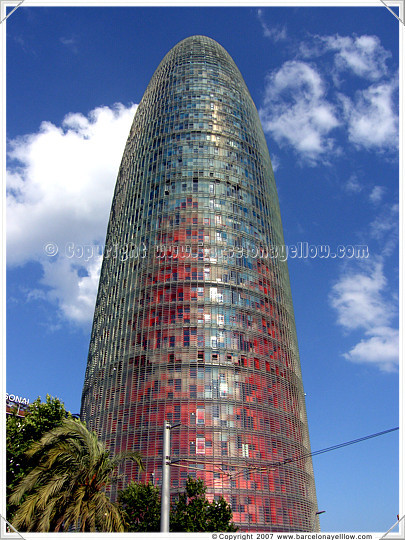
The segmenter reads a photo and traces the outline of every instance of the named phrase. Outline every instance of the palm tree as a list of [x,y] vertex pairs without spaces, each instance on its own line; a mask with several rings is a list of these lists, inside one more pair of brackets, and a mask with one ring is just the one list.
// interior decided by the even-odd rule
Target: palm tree
[[18,530],[47,532],[74,529],[82,532],[87,531],[124,532],[124,523],[119,509],[106,495],[104,488],[117,478],[117,466],[126,459],[133,460],[143,470],[142,461],[139,452],[125,452],[112,457],[97,437],[96,433],[89,431],[83,421],[72,419],[65,419],[60,426],[43,435],[40,441],[33,443],[25,455],[36,460],[36,465],[19,483],[10,497],[10,503],[20,505],[13,519],[13,526]]

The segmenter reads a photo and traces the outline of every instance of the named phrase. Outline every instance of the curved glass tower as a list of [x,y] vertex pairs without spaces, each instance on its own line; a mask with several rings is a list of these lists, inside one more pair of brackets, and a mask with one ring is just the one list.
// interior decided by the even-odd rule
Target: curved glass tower
[[147,469],[140,475],[132,463],[125,464],[124,477],[112,491],[123,488],[130,479],[160,483],[162,474],[162,444],[164,420],[181,425],[171,431],[171,494],[182,491],[188,475],[205,479],[209,498],[224,496],[232,506],[234,522],[244,531],[305,531],[318,529],[316,497],[311,457],[309,439],[287,263],[276,257],[275,248],[284,244],[277,193],[270,159],[257,111],[238,68],[225,50],[210,38],[195,35],[180,42],[162,60],[150,82],[135,115],[119,171],[109,222],[83,392],[81,416],[112,451],[139,450]]

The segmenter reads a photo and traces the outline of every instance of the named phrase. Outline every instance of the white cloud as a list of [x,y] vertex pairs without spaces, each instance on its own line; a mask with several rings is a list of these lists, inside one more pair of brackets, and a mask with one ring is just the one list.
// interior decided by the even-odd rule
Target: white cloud
[[398,204],[395,204],[390,207],[386,205],[381,213],[371,222],[370,227],[372,237],[378,240],[383,240],[387,238],[387,234],[392,234],[393,231],[398,231],[398,216],[399,208]]
[[[83,266],[79,266],[77,260],[72,260],[65,257],[60,257],[53,261],[47,260],[42,263],[43,267],[44,273],[41,283],[51,290],[47,293],[46,298],[58,305],[61,315],[65,318],[78,324],[87,323],[92,320],[94,313],[94,306],[98,287],[100,270],[102,259],[102,255],[96,255],[87,261],[83,261]],[[85,273],[83,276],[83,269]]]
[[349,70],[358,76],[372,80],[378,80],[387,73],[386,61],[392,54],[385,50],[377,36],[369,35],[365,35],[353,37],[336,35],[334,36],[322,36],[319,38],[324,44],[326,50],[336,51],[334,58],[335,67],[340,71]]
[[262,9],[257,9],[257,16],[262,28],[264,36],[271,39],[275,42],[287,39],[287,33],[285,27],[281,28],[278,26],[271,27],[265,22]]
[[337,310],[339,324],[350,330],[361,328],[369,328],[386,324],[392,315],[392,309],[383,298],[381,292],[386,287],[386,281],[382,271],[382,264],[377,264],[372,273],[355,273],[343,276],[332,288],[331,301],[332,306]]
[[396,308],[393,301],[387,298],[386,287],[387,285],[381,263],[376,263],[371,270],[344,275],[332,288],[330,299],[331,306],[337,311],[337,322],[348,331],[359,330],[364,331],[365,337],[348,352],[343,355],[347,360],[358,363],[366,363],[376,365],[383,371],[394,371],[398,363],[398,330],[391,327],[391,322],[396,314]]
[[[9,266],[21,265],[30,260],[39,261],[44,271],[42,285],[47,287],[47,298],[57,303],[63,315],[69,319],[80,323],[91,319],[98,279],[99,257],[94,257],[87,261],[77,256],[72,258],[66,257],[66,247],[70,242],[80,246],[104,243],[114,187],[122,154],[136,108],[136,104],[127,107],[117,103],[114,107],[99,107],[90,112],[87,117],[79,113],[67,114],[60,127],[45,121],[38,132],[9,141],[11,164],[7,179],[7,259]],[[55,258],[46,257],[44,246],[52,242],[58,247],[59,253]]]
[[351,175],[347,181],[343,186],[346,191],[350,193],[357,193],[361,192],[363,188],[362,186],[355,175]]
[[280,161],[279,157],[275,154],[272,154],[271,156],[271,160],[273,171],[274,172],[275,172],[279,169],[280,165]]
[[348,352],[343,355],[348,360],[355,363],[372,364],[377,365],[381,371],[392,372],[397,371],[399,358],[399,334],[398,330],[387,327],[381,327],[373,331],[373,335],[367,339],[363,339]]
[[[332,156],[341,155],[341,149],[337,145],[337,136],[345,132],[354,149],[385,151],[396,151],[398,147],[398,100],[397,96],[398,82],[388,68],[387,60],[392,55],[382,45],[378,37],[373,35],[349,36],[319,36],[312,36],[311,42],[303,41],[299,47],[299,59],[317,59],[316,68],[306,61],[294,60],[285,63],[266,77],[264,99],[260,113],[264,130],[269,133],[279,145],[285,144],[290,146],[306,161],[313,166],[319,162],[330,162]],[[351,77],[348,82],[352,83],[355,76],[367,81],[369,86],[354,92],[360,83],[342,85],[341,76]],[[259,9],[258,16],[265,31],[263,15]],[[337,87],[345,89],[339,93]],[[330,82],[330,86],[326,86],[326,81]]]
[[399,207],[398,203],[393,205],[384,205],[381,210],[381,211],[370,224],[370,236],[380,242],[381,248],[381,255],[387,257],[391,255],[398,244],[399,230],[398,217]]
[[340,96],[343,107],[344,113],[348,126],[348,132],[349,140],[359,146],[362,146],[369,150],[376,149],[396,149],[398,146],[398,117],[394,103],[394,94],[397,86],[395,82],[372,85],[368,88],[362,91],[357,92],[355,99],[352,100],[346,96]]
[[296,61],[288,61],[278,70],[267,76],[266,83],[264,106],[259,110],[264,130],[271,133],[278,143],[288,142],[306,160],[313,164],[321,156],[332,150],[334,141],[328,137],[331,130],[339,125],[334,108],[326,99],[326,94],[323,81],[319,73],[307,63]]
[[369,196],[370,201],[375,204],[379,203],[381,200],[383,196],[385,191],[384,187],[380,186],[374,186]]

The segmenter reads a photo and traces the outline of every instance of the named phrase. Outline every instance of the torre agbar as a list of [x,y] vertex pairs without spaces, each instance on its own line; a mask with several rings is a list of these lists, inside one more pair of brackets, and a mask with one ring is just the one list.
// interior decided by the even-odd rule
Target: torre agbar
[[136,450],[141,453],[146,470],[141,473],[130,460],[122,465],[120,481],[111,487],[112,498],[132,480],[162,485],[163,423],[181,424],[171,430],[170,492],[172,499],[183,490],[188,476],[204,479],[210,501],[223,496],[231,505],[234,523],[243,531],[318,531],[317,505],[305,405],[287,263],[276,256],[276,247],[284,244],[277,192],[270,158],[258,113],[238,68],[223,47],[209,37],[193,36],[181,41],[165,56],[155,72],[136,111],[119,170],[108,227],[82,398],[81,416],[112,452]]

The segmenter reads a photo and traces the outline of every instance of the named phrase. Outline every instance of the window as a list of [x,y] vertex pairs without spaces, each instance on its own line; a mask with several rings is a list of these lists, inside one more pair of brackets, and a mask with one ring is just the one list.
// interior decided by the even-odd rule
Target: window
[[203,437],[200,437],[196,438],[196,454],[205,454],[205,438]]
[[198,319],[197,319],[199,324],[203,324],[204,320],[203,313],[203,307],[198,307]]
[[197,409],[196,413],[196,417],[197,425],[204,425],[205,423],[205,409]]

